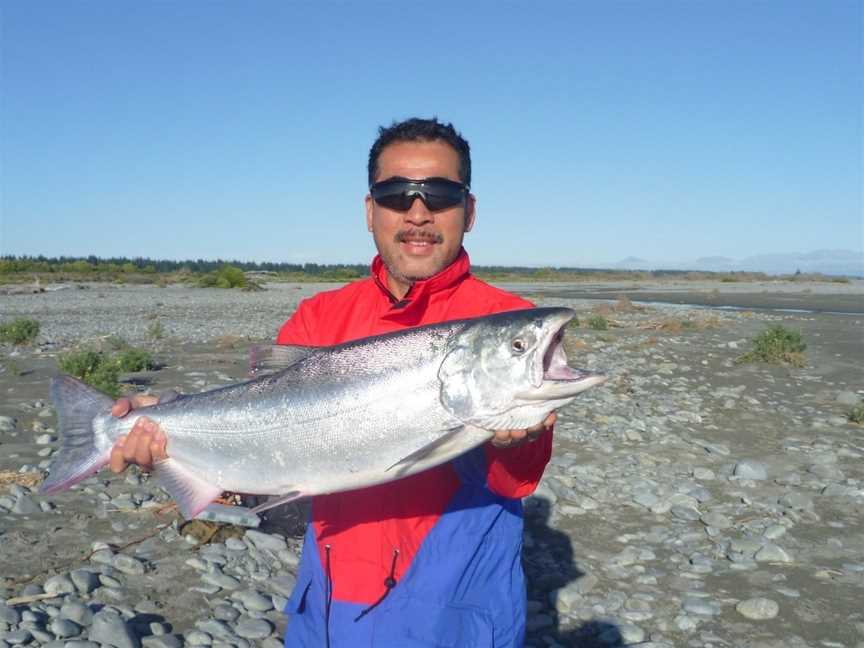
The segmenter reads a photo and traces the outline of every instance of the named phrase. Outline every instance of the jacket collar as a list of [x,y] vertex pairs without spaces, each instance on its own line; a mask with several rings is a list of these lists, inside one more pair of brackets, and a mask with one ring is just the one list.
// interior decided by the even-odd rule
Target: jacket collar
[[433,294],[443,291],[458,284],[470,274],[470,260],[466,251],[462,247],[458,256],[451,264],[438,273],[429,278],[417,281],[413,284],[404,298],[400,301],[392,294],[387,285],[388,271],[380,255],[376,255],[371,266],[371,274],[376,284],[388,298],[393,307],[403,308],[412,302],[425,301]]

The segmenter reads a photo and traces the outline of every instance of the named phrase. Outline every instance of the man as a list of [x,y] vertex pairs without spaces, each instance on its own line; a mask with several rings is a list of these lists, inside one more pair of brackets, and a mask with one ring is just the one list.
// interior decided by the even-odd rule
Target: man
[[[525,585],[521,566],[522,500],[534,490],[550,457],[554,413],[541,425],[529,430],[497,430],[491,442],[439,467],[387,484],[314,498],[295,589],[285,610],[289,617],[285,646],[380,647],[444,646],[455,647],[521,647],[525,623]],[[475,221],[475,198],[470,192],[470,147],[451,125],[423,119],[410,119],[382,129],[369,154],[366,221],[379,253],[372,263],[371,277],[303,301],[278,334],[277,343],[322,346],[420,325],[529,307],[531,303],[475,279],[461,241]],[[120,472],[129,462],[147,466],[165,455],[165,437],[153,423],[142,418],[127,438],[119,441],[112,454],[111,469]],[[115,415],[124,416],[133,404],[123,398],[115,407]]]

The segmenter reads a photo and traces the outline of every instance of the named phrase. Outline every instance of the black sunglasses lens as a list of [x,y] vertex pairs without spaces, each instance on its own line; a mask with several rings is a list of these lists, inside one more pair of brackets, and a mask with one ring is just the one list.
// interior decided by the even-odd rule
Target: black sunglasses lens
[[459,204],[463,201],[466,191],[461,184],[446,180],[433,180],[421,182],[397,181],[386,181],[372,186],[371,193],[373,199],[383,207],[399,211],[407,211],[411,206],[415,198],[420,197],[430,211],[437,211],[453,207]]

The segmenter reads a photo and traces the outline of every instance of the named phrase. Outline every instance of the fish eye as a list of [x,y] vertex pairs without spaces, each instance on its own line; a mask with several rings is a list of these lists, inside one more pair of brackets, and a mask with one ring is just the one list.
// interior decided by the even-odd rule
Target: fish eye
[[514,338],[511,343],[511,347],[514,352],[521,354],[526,350],[527,346],[524,341],[520,338]]

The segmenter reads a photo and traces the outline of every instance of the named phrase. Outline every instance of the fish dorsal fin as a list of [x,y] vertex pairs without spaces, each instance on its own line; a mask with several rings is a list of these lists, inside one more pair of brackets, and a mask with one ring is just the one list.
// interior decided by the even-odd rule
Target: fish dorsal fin
[[443,463],[491,439],[493,435],[490,431],[470,425],[464,425],[447,431],[444,435],[406,456],[388,468],[385,472],[400,476],[404,476],[416,473]]
[[295,364],[299,361],[307,357],[317,349],[317,347],[289,345],[255,345],[250,349],[249,364],[249,377],[255,377],[267,373],[271,373],[285,369]]

